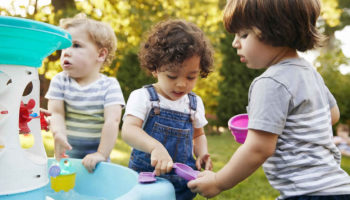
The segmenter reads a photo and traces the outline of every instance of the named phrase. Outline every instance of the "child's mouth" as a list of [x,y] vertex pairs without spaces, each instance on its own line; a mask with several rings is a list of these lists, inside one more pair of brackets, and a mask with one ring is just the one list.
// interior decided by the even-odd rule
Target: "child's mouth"
[[185,92],[173,92],[175,96],[182,96],[184,93]]
[[63,63],[64,68],[65,67],[67,67],[71,66],[71,63],[69,61],[65,60]]
[[240,56],[240,62],[245,63],[246,62],[246,58],[244,56]]

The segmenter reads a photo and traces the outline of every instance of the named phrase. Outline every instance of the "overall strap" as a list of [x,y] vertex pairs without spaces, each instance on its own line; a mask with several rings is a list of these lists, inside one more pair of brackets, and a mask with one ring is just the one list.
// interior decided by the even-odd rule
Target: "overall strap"
[[151,84],[147,85],[145,85],[144,88],[146,88],[150,96],[150,100],[152,104],[152,108],[154,108],[154,113],[158,115],[159,113],[160,115],[160,101],[157,93],[153,85]]
[[150,95],[150,101],[159,101],[159,98],[155,89],[153,85],[152,84],[148,84],[150,85],[146,85],[142,87],[146,88]]
[[196,111],[197,106],[197,102],[196,95],[194,92],[190,92],[189,94],[188,92],[188,95],[190,103],[189,102],[190,108],[194,111]]

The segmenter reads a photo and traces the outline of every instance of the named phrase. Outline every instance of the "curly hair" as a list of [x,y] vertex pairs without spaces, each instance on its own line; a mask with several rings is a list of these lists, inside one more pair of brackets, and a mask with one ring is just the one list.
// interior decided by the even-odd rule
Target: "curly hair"
[[273,46],[284,46],[296,49],[302,52],[312,49],[317,46],[321,46],[326,37],[317,30],[316,23],[321,11],[320,12],[321,6],[319,0],[228,0],[224,10],[224,14],[223,19],[226,30],[231,33],[237,33],[241,30],[246,29],[252,29],[257,28],[260,32],[259,39],[264,42]]
[[179,67],[185,60],[196,55],[200,57],[200,75],[202,78],[206,77],[211,72],[213,63],[213,49],[209,41],[205,36],[202,30],[192,23],[178,19],[176,20],[171,20],[163,21],[155,25],[151,31],[145,43],[141,44],[141,48],[138,55],[141,66],[151,72]]
[[96,44],[98,48],[105,48],[108,50],[108,54],[103,64],[107,66],[111,64],[115,56],[115,52],[117,48],[117,39],[115,35],[114,31],[111,27],[111,26],[105,23],[90,19],[83,13],[78,14],[72,18],[65,18],[60,20],[60,25],[63,29],[67,29],[71,27],[78,27],[83,26],[83,27],[87,32],[90,38]]

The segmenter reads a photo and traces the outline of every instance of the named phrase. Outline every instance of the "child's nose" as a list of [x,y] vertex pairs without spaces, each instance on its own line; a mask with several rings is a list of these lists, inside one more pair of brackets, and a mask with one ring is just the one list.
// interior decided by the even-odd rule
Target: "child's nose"
[[186,81],[182,80],[178,80],[180,81],[177,81],[176,86],[179,87],[185,87],[186,85]]
[[235,48],[239,48],[239,44],[237,36],[236,35],[232,43],[232,47]]
[[67,49],[62,50],[62,55],[65,56],[70,56],[71,54],[71,50],[70,49],[72,48],[65,48]]

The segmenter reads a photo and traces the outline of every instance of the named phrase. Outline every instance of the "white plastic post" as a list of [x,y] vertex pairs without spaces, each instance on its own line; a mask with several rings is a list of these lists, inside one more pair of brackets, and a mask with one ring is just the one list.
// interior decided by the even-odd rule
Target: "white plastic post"
[[[21,100],[25,103],[30,99],[34,99],[36,104],[32,112],[40,114],[40,107],[39,94],[40,89],[37,68],[24,66],[12,65],[0,65],[0,92],[0,177],[0,195],[12,194],[22,192],[28,191],[39,188],[46,185],[49,181],[47,173],[47,158],[41,135],[40,117],[31,120],[28,125],[34,138],[34,143],[32,147],[28,149],[23,149],[20,144],[19,137],[19,113]],[[33,89],[29,95],[22,97],[25,88],[31,81],[33,85]]]

